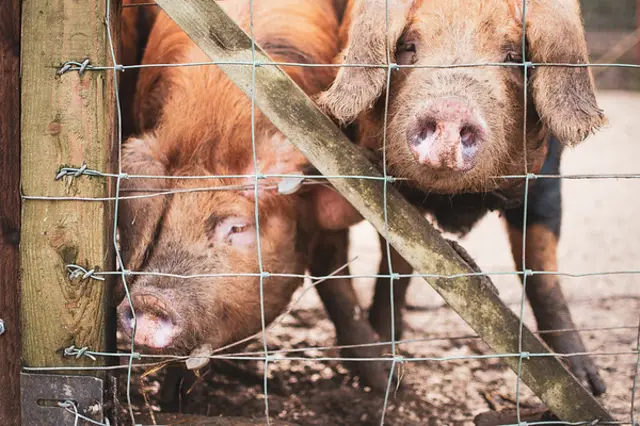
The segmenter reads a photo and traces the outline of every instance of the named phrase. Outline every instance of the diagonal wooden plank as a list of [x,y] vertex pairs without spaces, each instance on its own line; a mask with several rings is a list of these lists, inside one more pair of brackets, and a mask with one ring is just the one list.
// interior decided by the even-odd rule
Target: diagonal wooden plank
[[[257,107],[303,152],[320,172],[329,176],[381,176],[365,158],[287,75],[276,66],[268,65],[255,67],[255,99]],[[489,344],[496,353],[511,354],[518,353],[519,318],[505,306],[487,282],[476,277],[466,276],[454,279],[436,278],[428,281],[457,313]],[[388,234],[391,245],[421,274],[453,275],[473,272],[423,216],[390,185],[387,192]],[[213,0],[156,0],[163,9],[213,61],[252,62],[252,41],[245,32],[234,23]],[[612,417],[554,356],[533,356],[522,361],[521,378],[561,420],[574,422],[595,420],[612,421]],[[383,181],[370,179],[337,179],[329,179],[341,194],[347,198],[378,231],[384,235]],[[250,97],[254,75],[253,67],[244,65],[219,65],[228,77],[246,94]],[[550,353],[546,346],[525,327],[522,338],[523,351],[533,354]],[[256,45],[255,60],[262,63],[271,62],[267,55]],[[518,356],[503,359],[513,370],[517,372]]]

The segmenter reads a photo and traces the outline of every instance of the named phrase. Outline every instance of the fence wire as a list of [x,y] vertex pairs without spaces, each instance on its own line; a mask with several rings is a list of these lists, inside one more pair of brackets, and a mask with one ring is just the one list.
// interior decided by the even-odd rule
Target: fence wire
[[[106,353],[72,346],[65,349],[64,355],[77,358],[115,357],[127,361],[127,365],[75,367],[24,367],[25,371],[90,370],[126,370],[127,387],[126,392],[128,410],[132,425],[138,425],[132,404],[131,385],[134,368],[155,368],[169,361],[186,361],[190,356],[147,354],[136,351],[135,340],[137,321],[128,283],[131,277],[148,276],[188,279],[208,277],[259,277],[261,321],[261,333],[215,350],[208,358],[246,361],[259,360],[264,362],[263,386],[265,422],[270,425],[268,382],[270,364],[285,360],[356,362],[387,361],[391,366],[380,420],[383,425],[393,389],[394,373],[405,363],[517,358],[516,407],[517,425],[561,424],[569,425],[624,424],[636,425],[635,402],[640,356],[640,324],[627,326],[541,330],[537,334],[626,330],[639,330],[635,348],[625,351],[591,351],[575,353],[530,353],[523,350],[524,312],[528,279],[537,275],[552,275],[576,278],[599,276],[640,275],[640,269],[587,272],[529,270],[526,263],[527,221],[530,182],[537,179],[596,180],[640,179],[640,173],[614,174],[535,174],[529,172],[527,157],[527,88],[530,70],[539,67],[614,67],[640,69],[640,65],[621,63],[599,64],[539,63],[528,61],[526,47],[527,1],[522,0],[522,61],[517,63],[477,63],[441,65],[397,65],[387,36],[386,64],[313,64],[286,62],[260,62],[256,60],[253,0],[248,0],[250,11],[249,28],[252,44],[252,61],[214,61],[185,63],[118,65],[111,30],[114,18],[110,13],[112,0],[106,0],[107,13],[105,22],[112,65],[91,64],[88,60],[81,62],[67,61],[58,72],[101,72],[112,73],[117,109],[118,173],[90,169],[88,165],[62,168],[55,179],[71,179],[90,176],[116,180],[116,193],[115,197],[53,197],[25,194],[21,197],[26,200],[114,202],[113,248],[118,264],[114,271],[87,270],[83,265],[66,265],[71,279],[100,280],[116,275],[122,281],[133,319],[133,328],[129,352]],[[522,67],[524,80],[523,175],[494,176],[495,179],[524,179],[524,212],[522,234],[522,269],[518,271],[498,271],[450,275],[434,274],[396,274],[393,269],[387,212],[387,185],[401,179],[387,172],[387,124],[392,73],[403,68],[424,68],[441,69],[479,67]],[[218,65],[252,66],[251,109],[251,137],[254,174],[243,175],[165,176],[131,175],[123,173],[122,154],[122,108],[119,95],[118,72],[155,67],[184,67]],[[310,68],[333,67],[358,67],[381,68],[386,70],[386,86],[384,103],[383,148],[383,176],[321,176],[269,174],[260,173],[256,146],[255,123],[255,80],[257,67],[285,65]],[[284,274],[265,270],[261,253],[259,195],[261,190],[283,192],[282,186],[268,181],[278,178],[298,178],[301,185],[326,185],[327,178],[383,180],[384,202],[384,231],[388,274],[340,274],[348,264],[328,276],[313,276],[309,274]],[[246,191],[252,189],[254,194],[258,272],[236,273],[176,274],[128,270],[124,264],[117,239],[117,219],[121,201],[188,193],[216,191]],[[478,335],[440,335],[396,341],[394,282],[402,278],[426,278],[453,279],[472,276],[518,276],[523,283],[519,302],[519,328],[518,353],[432,357],[412,357],[400,355],[398,345],[446,340],[479,339]],[[551,356],[568,359],[585,355],[593,357],[614,356],[635,356],[637,360],[631,386],[630,420],[599,424],[591,419],[576,423],[554,421],[522,422],[520,369],[529,358]],[[282,322],[307,292],[327,279],[388,278],[390,287],[391,341],[352,345],[319,346],[304,348],[269,350],[267,332]],[[265,316],[264,280],[267,276],[305,279],[313,281],[279,318],[268,325]],[[121,190],[122,180],[149,179],[213,179],[234,178],[253,179],[253,184],[213,186],[196,188],[163,190],[143,188]],[[310,349],[320,352],[338,349],[378,346],[391,346],[390,356],[367,358],[355,358],[324,356],[295,356]],[[231,347],[257,339],[261,340],[262,351],[228,352]],[[81,415],[73,401],[66,401],[59,406],[75,415],[75,425],[81,420],[101,424]],[[125,7],[158,7],[154,2],[123,5]],[[389,4],[387,0],[385,13],[386,33],[389,34]]]

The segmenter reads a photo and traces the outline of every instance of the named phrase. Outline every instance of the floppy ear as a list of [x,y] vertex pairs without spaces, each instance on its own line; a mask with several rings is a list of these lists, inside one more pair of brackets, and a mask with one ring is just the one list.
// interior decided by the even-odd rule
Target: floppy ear
[[[581,142],[607,122],[603,112],[598,106],[595,94],[595,87],[593,77],[588,67],[539,66],[532,71],[531,87],[533,100],[541,120],[562,143],[568,145],[575,145]],[[527,0],[528,7],[525,32],[529,49],[530,61],[537,63],[556,63],[587,64],[589,60],[579,4],[577,0]],[[521,4],[522,0],[510,0]]]
[[[123,267],[129,270],[136,270],[141,267],[148,247],[154,243],[154,238],[166,205],[166,196],[158,196],[120,200],[118,223],[120,234],[120,245],[124,264]],[[162,176],[166,175],[166,167],[154,147],[157,141],[154,136],[146,134],[139,138],[132,138],[125,142],[123,149],[123,171],[130,175]],[[126,197],[148,195],[156,191],[167,188],[167,179],[160,179],[130,178],[121,180],[121,196]],[[149,192],[140,192],[139,189],[152,190]]]
[[[345,64],[356,64],[379,65],[383,67],[341,67],[333,84],[327,91],[317,96],[316,101],[323,110],[342,124],[347,124],[355,119],[360,113],[373,105],[386,87],[387,73],[387,42],[393,59],[396,44],[405,27],[409,12],[414,0],[351,0],[343,26],[348,26],[348,31],[343,27],[340,32],[341,37],[348,37],[341,62]],[[387,2],[388,4],[388,34],[384,34],[387,24]]]

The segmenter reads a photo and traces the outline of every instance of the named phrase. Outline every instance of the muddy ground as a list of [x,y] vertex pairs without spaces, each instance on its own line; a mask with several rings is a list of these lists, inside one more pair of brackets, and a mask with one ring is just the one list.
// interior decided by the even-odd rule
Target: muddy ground
[[[559,269],[565,272],[580,273],[640,270],[640,180],[565,180],[564,185],[563,237],[559,249]],[[471,425],[475,416],[485,411],[514,408],[516,399],[516,376],[498,359],[404,363],[401,370],[402,388],[390,394],[385,420],[386,425]],[[590,330],[582,333],[588,350],[593,352],[609,391],[599,399],[619,421],[629,422],[632,383],[637,357],[629,352],[635,349],[640,305],[640,275],[623,274],[561,279],[577,327]],[[304,425],[379,425],[384,399],[361,386],[338,361],[287,360],[269,363],[268,400],[271,417]],[[640,173],[640,115],[640,93],[602,92],[599,99],[610,120],[609,126],[584,145],[565,153],[562,173]],[[410,308],[406,313],[405,339],[423,341],[399,345],[402,355],[416,357],[445,357],[492,353],[424,281],[415,278],[409,291]],[[214,416],[244,416],[259,419],[264,417],[265,404],[262,386],[263,363],[259,361],[220,361],[195,385],[188,399],[181,402],[180,411]],[[290,316],[268,334],[269,347],[274,351],[335,346],[333,328],[314,293],[309,291]],[[503,223],[495,214],[487,217],[461,243],[474,257],[485,272],[514,271]],[[376,273],[379,256],[377,237],[370,225],[362,224],[353,229],[352,272],[356,274]],[[132,382],[134,410],[141,415],[137,421],[154,424],[148,413],[157,411],[157,374],[141,379],[137,374]],[[516,276],[495,276],[493,280],[505,302],[518,313],[522,289]],[[306,358],[339,356],[338,350],[304,349],[287,355]],[[359,279],[357,285],[362,304],[367,306],[371,298],[372,279]],[[523,407],[534,406],[539,402],[524,385],[521,396]],[[526,324],[536,329],[528,305],[525,311]],[[259,351],[263,348],[256,342],[246,351]],[[142,397],[141,388],[146,388],[148,403]],[[603,352],[628,354],[600,356]]]

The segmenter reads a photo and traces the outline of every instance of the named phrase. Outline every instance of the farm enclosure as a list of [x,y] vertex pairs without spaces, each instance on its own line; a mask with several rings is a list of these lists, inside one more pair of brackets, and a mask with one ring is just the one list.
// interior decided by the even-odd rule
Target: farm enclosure
[[[356,402],[360,396],[368,394],[357,389],[345,388],[342,382],[344,377],[342,367],[339,366],[337,360],[338,356],[334,354],[335,361],[329,361],[329,371],[325,365],[321,365],[316,361],[311,362],[295,360],[289,364],[287,360],[280,360],[271,364],[270,383],[275,383],[275,393],[271,391],[268,398],[263,399],[256,397],[251,400],[259,403],[255,406],[240,399],[235,399],[235,405],[245,407],[241,413],[231,409],[231,413],[225,412],[224,414],[245,414],[253,416],[258,416],[261,410],[251,411],[258,408],[259,404],[264,409],[263,404],[265,400],[270,400],[273,404],[269,407],[273,415],[292,420],[302,420],[302,423],[313,422],[312,417],[317,417],[312,413],[316,413],[323,411],[327,413],[332,412],[341,413],[338,403],[344,403],[347,397],[353,397]],[[395,422],[402,423],[410,421],[413,416],[423,420],[415,420],[419,422],[424,420],[425,416],[429,418],[442,418],[457,410],[453,407],[460,402],[449,396],[446,388],[447,382],[445,378],[442,392],[435,392],[440,396],[426,395],[417,387],[412,395],[416,398],[412,400],[410,396],[407,405],[409,407],[419,406],[420,410],[414,410],[403,408],[404,404],[393,398],[394,393],[390,388],[388,392],[389,397],[388,404],[389,411],[387,420],[392,423]],[[322,330],[326,331],[327,328],[321,321],[319,325],[315,325],[319,317],[319,313],[316,309],[309,312],[302,310],[293,315],[296,320],[293,320],[294,326],[296,321],[301,324],[313,325],[310,331],[305,331],[301,329],[281,328],[280,331],[274,331],[275,337],[269,339],[271,345],[270,349],[280,348],[282,347],[286,348],[289,343],[294,347],[306,346],[311,347],[321,344],[332,346],[330,333],[321,339],[322,336],[306,337],[306,333],[314,334],[315,330]],[[479,352],[483,352],[487,350],[475,345],[465,345],[457,347],[451,340],[446,340],[450,343],[445,343],[443,347],[439,348],[443,351],[432,351],[431,347],[423,348],[422,343],[410,344],[399,344],[398,348],[403,351],[401,356],[406,358],[417,357],[415,358],[443,357],[448,358],[447,351],[451,350],[455,352],[457,350],[463,352],[469,350]],[[411,313],[409,320],[412,330],[408,337],[414,337],[417,339],[425,339],[423,332],[427,329],[431,331],[432,323],[436,324],[440,321],[448,327],[455,323],[455,316],[450,312],[442,311],[442,307],[435,310],[438,314],[437,318],[431,319],[429,316],[429,311],[425,313]],[[296,396],[291,403],[291,394],[305,395],[305,387],[316,386],[315,383],[322,383],[329,384],[328,389],[321,388],[331,404],[312,407],[306,410],[304,401],[300,402],[295,402]],[[482,249],[472,249],[472,254],[479,259],[484,271],[508,271],[512,270],[511,262],[501,262],[500,264],[492,265],[493,260],[482,260],[487,259],[484,250],[487,241],[497,234],[496,229],[486,228],[481,228],[476,232],[482,232],[483,229],[489,229],[485,237],[479,237],[483,242]],[[371,405],[370,409],[362,413],[358,413],[358,419],[346,416],[342,412],[341,419],[349,424],[357,421],[364,422],[378,422],[378,418],[380,406],[381,401],[376,398],[367,397],[365,398]],[[451,363],[455,365],[462,363],[464,370],[470,363],[472,366],[468,368],[475,373],[487,369],[491,371],[496,368],[495,365],[501,365],[498,360],[493,360],[493,364],[487,361],[481,361],[477,360],[461,361],[441,360],[446,364]],[[621,269],[614,265],[612,270],[605,265],[598,264],[598,268],[595,268],[590,272],[594,273],[596,278],[581,278],[579,279],[592,280],[604,276],[608,277],[608,273],[603,275],[601,271],[605,270],[610,272],[621,271],[626,271],[626,274],[618,275],[614,275],[611,279],[616,280],[624,275],[633,277],[634,266],[622,267]],[[105,67],[101,70],[99,66],[101,61],[97,61],[99,67],[87,67],[81,60],[76,63],[69,63],[70,67],[67,71],[74,73],[86,68],[88,74],[85,75],[103,72],[105,75],[116,70],[116,68]],[[463,413],[459,415],[455,414],[444,422],[450,421],[468,421],[477,410],[480,405],[476,405],[470,404],[468,408],[461,407]],[[414,294],[411,298],[414,305],[420,305],[424,306],[426,300],[438,300],[427,295],[430,293],[421,289],[426,288],[423,282],[413,284],[414,289],[418,288],[422,299],[418,300],[415,294],[416,290],[413,290]],[[412,368],[417,368],[413,362],[404,362],[400,357],[399,366],[399,370],[402,374],[403,381],[410,385]],[[364,275],[357,271],[361,270],[357,262],[364,262],[369,263],[371,258],[372,253],[368,251],[360,254],[358,260],[354,261],[353,267],[355,275]],[[362,226],[355,230],[354,248],[366,241],[368,237],[361,231],[367,227]],[[297,383],[295,387],[287,388],[286,382],[282,385],[282,389],[278,391],[278,374],[281,368],[286,379],[291,379],[291,383]],[[616,170],[596,170],[601,173],[617,174],[622,173],[636,173],[633,169],[626,171],[620,170],[626,166],[612,162]],[[509,300],[509,294],[502,291],[503,300],[514,301],[518,301],[519,287],[512,281],[509,287],[510,291],[515,291],[516,296]],[[37,203],[37,191],[29,190],[25,198],[25,203]],[[428,371],[438,371],[441,367],[441,362],[435,362],[425,361],[424,366],[432,367]],[[634,105],[637,100],[633,95],[625,95],[621,93],[615,95],[622,99],[628,99],[629,105]],[[218,392],[225,392],[225,398],[232,399],[234,392],[230,389],[223,386],[218,388]],[[79,174],[76,177],[84,178],[81,173],[85,172],[79,163],[77,168],[66,171],[70,174]],[[612,126],[620,125],[620,123],[632,123],[634,120],[626,120],[623,118],[616,121],[612,115]],[[328,422],[338,422],[339,419],[333,418],[321,418],[316,420],[319,421],[321,425],[323,421]],[[414,370],[419,383],[429,383],[429,381],[420,379],[423,377],[418,370]],[[124,279],[124,271],[111,271],[108,265],[104,269],[106,273],[115,272],[115,275],[121,274]],[[101,349],[99,344],[96,346],[89,347],[89,354],[93,353],[99,356],[95,351]],[[592,184],[592,181],[570,181],[572,186],[578,183],[582,185]],[[611,179],[604,179],[603,184],[610,185],[617,184],[618,181]],[[309,365],[311,370],[316,370],[318,373],[308,372],[304,370],[300,365]],[[211,414],[215,414],[216,407],[211,408],[208,404],[206,413]],[[614,327],[627,327],[631,327],[635,325],[624,322],[620,325],[614,325]],[[463,240],[463,246],[468,244],[471,249],[473,246],[473,240]],[[310,349],[304,356],[311,356],[317,354],[314,349]],[[569,203],[581,197],[570,197],[567,203],[567,209],[571,208]],[[445,367],[441,372],[445,377],[456,372],[450,373]],[[578,273],[585,271],[584,265],[578,265],[576,269]],[[633,357],[634,348],[630,348],[627,352],[625,355]],[[628,396],[630,393],[629,388],[624,391],[620,390],[620,395],[624,394]],[[370,284],[365,283],[361,283],[361,290],[365,290]],[[574,238],[565,238],[569,242],[563,242],[564,247],[575,239]],[[466,334],[468,330],[464,329],[461,325],[459,328],[460,333]],[[602,157],[599,155],[593,155],[599,160],[597,164],[602,164]],[[240,393],[244,393],[242,385],[235,387]],[[400,417],[393,417],[406,411],[406,418]],[[624,344],[628,344],[626,336],[618,343]],[[322,402],[322,398],[314,397],[312,392],[311,399]],[[613,191],[607,191],[607,196],[613,198]],[[85,265],[89,270],[94,262],[90,262]],[[507,397],[502,405],[508,405],[509,398],[507,394]],[[615,410],[621,410],[612,405],[612,412],[618,414]],[[589,206],[585,206],[586,210],[580,209],[580,216],[585,210],[588,211]],[[493,277],[495,282],[501,281],[501,277]],[[458,374],[460,381],[463,381],[464,374]],[[81,351],[76,354],[80,356],[88,352]],[[197,411],[203,412],[203,407],[196,407]],[[123,178],[121,175],[115,175],[118,181]],[[422,321],[427,321],[428,327],[420,323]],[[251,374],[242,376],[250,380]],[[136,382],[131,382],[127,379],[128,384],[136,385]],[[443,410],[442,414],[438,414],[438,407]],[[572,223],[573,221],[565,219],[565,223]],[[104,125],[104,123],[97,121],[98,126]],[[67,125],[73,126],[73,122],[69,121]],[[50,131],[55,132],[56,129],[49,127]],[[612,145],[607,147],[613,153]],[[202,389],[206,395],[207,386]],[[610,390],[610,395],[614,395],[616,392]],[[523,394],[522,401],[525,401],[526,394]],[[499,402],[494,408],[501,408]],[[142,409],[142,414],[145,415],[147,410]],[[626,290],[622,290],[622,294],[627,295]],[[367,242],[366,246],[376,245]],[[91,274],[87,273],[86,277],[91,278]],[[433,387],[438,388],[438,383],[435,383]],[[474,363],[477,366],[479,362],[480,367],[473,367]],[[434,381],[438,382],[438,378],[434,376]],[[100,277],[100,270],[95,276]],[[38,331],[30,328],[29,332]],[[586,173],[582,170],[575,173]],[[618,138],[617,134],[614,134],[617,142]],[[620,136],[620,140],[624,140],[624,136]],[[588,199],[588,197],[584,196],[580,199]],[[345,390],[346,394],[342,394],[341,390]],[[80,75],[80,79],[73,81],[81,81],[82,76]],[[419,325],[413,325],[414,320]],[[108,225],[109,220],[107,219],[105,225]],[[110,234],[106,234],[107,241]],[[596,328],[603,328],[600,324]],[[34,366],[30,361],[26,363]],[[453,393],[457,389],[453,386]],[[104,170],[103,167],[94,167]],[[287,318],[288,323],[293,321]],[[332,348],[329,353],[336,350]],[[628,182],[633,183],[633,178]],[[276,351],[273,356],[278,356]],[[633,218],[629,223],[633,224]],[[613,100],[612,104],[618,103]],[[602,135],[608,134],[603,131]],[[577,150],[586,149],[582,147]],[[218,406],[225,405],[224,402]],[[476,355],[469,355],[473,358]],[[628,144],[623,145],[628,148]],[[366,290],[362,293],[366,295]],[[303,334],[298,334],[301,330]],[[487,367],[487,363],[492,365]],[[483,376],[479,372],[478,376]],[[260,394],[256,390],[256,395]],[[277,393],[282,392],[282,396]],[[588,348],[590,351],[595,349]],[[623,127],[628,124],[622,124]],[[70,164],[65,161],[64,164]],[[111,217],[109,212],[107,216]],[[600,294],[605,294],[608,292],[604,292]],[[122,358],[126,360],[127,356]],[[247,368],[251,370],[252,366]],[[629,134],[633,134],[632,130]],[[627,158],[631,158],[630,154]],[[497,266],[494,268],[489,266]],[[511,373],[503,373],[507,375]],[[488,408],[492,408],[490,404]],[[329,406],[331,410],[327,410]],[[621,213],[617,210],[616,213]],[[68,262],[67,259],[62,259]],[[448,331],[453,331],[449,328]],[[458,356],[459,353],[453,356]],[[634,365],[631,362],[630,366]],[[220,377],[225,377],[221,374]],[[619,382],[615,381],[616,385]],[[396,361],[394,358],[394,365]],[[477,401],[477,394],[475,399]],[[57,342],[52,343],[57,344]]]

